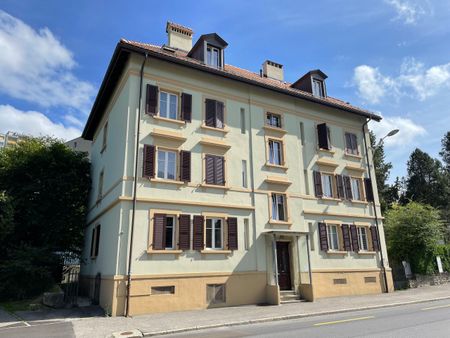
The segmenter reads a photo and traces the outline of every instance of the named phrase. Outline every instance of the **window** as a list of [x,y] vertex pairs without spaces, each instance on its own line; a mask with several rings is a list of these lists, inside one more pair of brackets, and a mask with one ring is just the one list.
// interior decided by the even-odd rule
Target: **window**
[[287,220],[286,209],[286,199],[285,195],[273,193],[272,196],[272,219],[274,220],[281,221],[285,221]]
[[221,67],[221,59],[220,55],[221,53],[220,49],[214,47],[210,45],[208,45],[207,48],[207,55],[206,62],[207,60],[207,65],[218,68]]
[[95,226],[92,231],[91,243],[91,247],[90,254],[91,258],[95,258],[98,256],[99,248],[100,232],[101,226],[100,224],[96,226]]
[[327,123],[322,123],[317,125],[317,127],[318,145],[319,149],[331,150],[332,146],[331,145],[331,137],[330,128],[325,124]]
[[207,284],[207,288],[206,289],[207,293],[206,297],[209,304],[225,303],[226,301],[225,284]]
[[217,218],[207,218],[206,221],[206,249],[214,249],[218,250],[223,249],[223,219]]
[[157,177],[159,178],[166,179],[175,180],[176,176],[176,163],[177,153],[173,151],[158,149],[158,164]]
[[161,91],[160,94],[160,109],[159,113],[161,118],[162,117],[172,119],[177,119],[178,111],[178,97],[177,95]]
[[243,188],[247,188],[248,184],[247,183],[247,162],[246,160],[242,160],[242,184]]
[[282,146],[283,146],[281,141],[271,140],[269,140],[269,162],[270,164],[279,165],[283,165],[283,155]]
[[327,197],[331,198],[334,196],[333,193],[333,176],[329,174],[323,174],[322,172],[321,176],[322,184],[322,192],[324,197]]
[[304,144],[305,146],[305,138],[304,123],[302,122],[300,122],[300,138],[302,147]]
[[315,96],[322,97],[326,96],[324,94],[324,90],[323,81],[318,79],[313,79],[313,89],[312,87],[313,95]]
[[176,217],[174,216],[168,216],[166,217],[165,236],[165,249],[173,249],[175,248],[175,244],[176,224]]
[[367,228],[365,227],[357,227],[358,241],[360,251],[367,251],[368,249],[367,230]]
[[106,122],[103,129],[103,133],[102,146],[101,152],[103,152],[105,149],[107,145],[108,131],[108,122]]
[[205,155],[205,171],[206,179],[205,177],[206,184],[217,185],[225,185],[225,172],[224,163],[225,161],[223,156],[211,155]]
[[335,251],[339,250],[339,246],[338,229],[338,225],[329,224],[328,226],[327,224],[328,244],[329,250],[335,250]]
[[357,137],[355,134],[351,133],[345,133],[345,141],[346,145],[345,146],[345,150],[347,154],[358,155],[358,148],[357,141]]
[[360,179],[351,177],[351,186],[352,196],[354,200],[362,200],[361,191],[361,181]]
[[154,295],[170,294],[174,294],[175,292],[175,286],[152,286],[151,289],[151,294]]
[[224,127],[224,103],[222,102],[210,99],[206,99],[205,102],[205,125],[209,127],[223,129]]
[[246,133],[245,118],[245,110],[246,109],[242,108],[240,110],[240,122],[241,130],[241,134],[245,134]]
[[250,234],[249,223],[249,219],[245,218],[247,219],[244,219],[244,244],[245,250],[249,250],[250,246]]
[[280,128],[282,127],[281,120],[281,115],[268,112],[266,115],[266,124],[270,126]]
[[104,172],[103,169],[100,173],[99,177],[98,186],[98,194],[97,199],[100,200],[103,196],[103,186],[104,176]]

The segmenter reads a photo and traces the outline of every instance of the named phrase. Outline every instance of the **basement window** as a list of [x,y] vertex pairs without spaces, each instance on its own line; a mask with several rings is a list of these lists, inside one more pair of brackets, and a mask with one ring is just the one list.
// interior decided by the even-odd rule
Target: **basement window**
[[344,284],[347,284],[347,279],[345,278],[340,278],[336,279],[333,279],[333,284],[337,285],[342,284],[340,285]]
[[175,286],[153,286],[155,287],[151,287],[151,293],[152,295],[173,294],[175,293]]
[[210,304],[216,304],[225,303],[226,301],[226,293],[225,284],[207,284],[207,302]]

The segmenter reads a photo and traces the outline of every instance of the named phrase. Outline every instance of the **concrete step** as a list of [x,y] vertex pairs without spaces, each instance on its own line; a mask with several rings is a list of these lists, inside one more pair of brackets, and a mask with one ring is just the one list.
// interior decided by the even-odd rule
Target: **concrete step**
[[299,299],[299,296],[295,294],[292,294],[288,295],[281,295],[280,298],[282,300],[288,300]]
[[304,300],[297,298],[298,299],[288,300],[281,300],[280,303],[282,304],[297,303],[304,302]]

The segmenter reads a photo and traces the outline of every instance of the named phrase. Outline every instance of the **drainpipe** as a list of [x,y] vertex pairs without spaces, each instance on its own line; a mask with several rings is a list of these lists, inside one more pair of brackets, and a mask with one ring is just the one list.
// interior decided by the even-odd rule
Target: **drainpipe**
[[[374,214],[376,227],[377,229],[378,239],[380,251],[381,269],[382,269],[384,282],[385,292],[389,293],[388,287],[387,276],[385,267],[384,262],[383,251],[381,245],[381,238],[378,219],[378,215],[375,201],[374,197],[373,206]],[[365,128],[366,126],[370,121],[372,119],[368,118],[362,127],[363,137],[365,150],[367,166],[368,166],[368,171],[369,179],[372,189],[372,191],[376,191],[373,188],[372,174],[371,173],[369,158],[367,141],[366,137]]]
[[138,104],[137,121],[136,139],[135,152],[135,162],[134,175],[133,190],[132,211],[132,215],[130,237],[130,243],[129,248],[127,280],[126,299],[126,309],[125,316],[128,317],[129,315],[129,304],[130,296],[131,276],[132,253],[133,245],[133,237],[134,233],[135,219],[137,200],[137,187],[138,165],[139,148],[140,138],[140,120],[141,115],[142,97],[143,75],[145,63],[148,57],[148,53],[145,53],[143,62],[141,66],[140,75],[140,83]]

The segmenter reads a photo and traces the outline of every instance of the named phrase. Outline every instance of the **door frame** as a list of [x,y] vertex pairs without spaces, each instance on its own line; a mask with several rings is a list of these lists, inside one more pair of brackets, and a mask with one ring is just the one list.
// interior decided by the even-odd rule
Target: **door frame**
[[[294,281],[292,277],[293,269],[292,248],[292,240],[290,239],[281,239],[279,238],[275,240],[275,246],[279,242],[287,243],[287,249],[289,260],[289,274],[290,286],[288,290],[294,290]],[[276,267],[277,273],[277,281],[276,281],[279,288],[280,288],[279,278],[278,263],[278,257],[277,258],[277,269]],[[278,256],[278,249],[277,250],[276,255]]]

